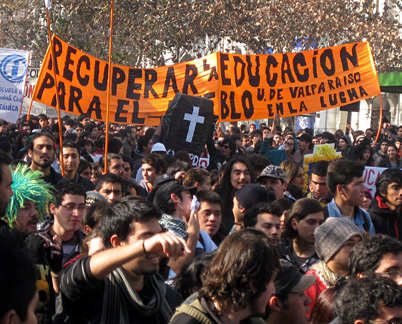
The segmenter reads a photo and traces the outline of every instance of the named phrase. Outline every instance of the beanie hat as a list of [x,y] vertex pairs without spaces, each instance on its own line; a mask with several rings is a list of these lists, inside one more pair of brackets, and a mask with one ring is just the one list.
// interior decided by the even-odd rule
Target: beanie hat
[[336,254],[346,241],[348,241],[352,237],[358,235],[362,240],[362,234],[358,227],[354,223],[351,219],[344,217],[329,217],[326,221],[315,230],[315,246],[316,252],[320,259],[326,263]]
[[108,202],[108,200],[101,194],[95,191],[88,191],[86,194],[86,206],[89,207],[96,203],[97,202],[103,201],[104,202]]
[[237,191],[235,195],[240,205],[247,210],[247,209],[260,202],[269,202],[269,198],[268,193],[266,189],[260,185],[256,184],[248,184]]

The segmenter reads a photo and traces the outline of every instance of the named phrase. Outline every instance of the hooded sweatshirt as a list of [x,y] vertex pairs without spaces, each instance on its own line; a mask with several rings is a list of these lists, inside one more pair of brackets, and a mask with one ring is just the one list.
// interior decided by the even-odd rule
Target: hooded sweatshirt
[[[288,160],[288,158],[285,149],[271,150],[269,148],[269,139],[265,138],[261,146],[260,153],[265,156],[270,160],[273,165],[279,166],[283,161]],[[292,155],[298,150],[298,144],[296,139],[294,139],[295,146],[293,152],[291,152],[291,156]]]
[[375,228],[376,233],[386,234],[399,240],[402,239],[402,217],[401,212],[390,210],[384,201],[383,198],[378,195],[376,195],[371,204],[369,208],[369,213]]

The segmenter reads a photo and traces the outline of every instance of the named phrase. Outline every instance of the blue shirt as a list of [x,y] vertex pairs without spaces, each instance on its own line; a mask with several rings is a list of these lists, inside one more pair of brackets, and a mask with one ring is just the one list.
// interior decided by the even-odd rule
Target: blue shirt
[[[355,224],[360,230],[365,231],[366,231],[365,226],[364,228],[365,223],[365,219],[363,218],[366,218],[366,222],[369,226],[369,228],[367,232],[370,234],[375,234],[375,229],[370,217],[369,213],[362,209],[358,207],[355,207],[353,218],[353,220]],[[342,215],[338,207],[333,199],[328,205],[327,207],[328,211],[328,216],[331,217],[347,217],[343,215]]]

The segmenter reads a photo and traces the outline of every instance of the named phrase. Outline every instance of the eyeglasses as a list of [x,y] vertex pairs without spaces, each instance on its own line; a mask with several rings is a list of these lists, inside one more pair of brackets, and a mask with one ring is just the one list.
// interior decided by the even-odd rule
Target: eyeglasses
[[228,149],[229,149],[229,145],[222,145],[223,148]]
[[396,320],[392,320],[391,322],[378,320],[369,320],[369,323],[372,324],[402,324],[402,319],[398,319]]
[[64,205],[60,204],[60,206],[66,209],[67,211],[72,212],[75,210],[78,210],[76,211],[81,212],[87,209],[87,206],[85,205],[77,205],[79,206],[73,205]]
[[402,278],[402,271],[400,270],[393,270],[389,271],[380,273],[375,273],[376,276],[387,277],[395,281],[395,280]]

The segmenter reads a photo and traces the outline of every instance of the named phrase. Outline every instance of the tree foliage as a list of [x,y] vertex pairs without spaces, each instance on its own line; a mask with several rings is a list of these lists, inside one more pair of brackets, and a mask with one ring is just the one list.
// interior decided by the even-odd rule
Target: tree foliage
[[[294,51],[297,42],[297,48],[308,49],[315,47],[323,47],[367,40],[371,45],[378,72],[401,71],[402,26],[396,13],[401,12],[402,8],[398,0],[394,0],[391,6],[376,8],[374,0],[334,0],[330,1],[318,0],[176,0],[115,0],[112,60],[114,63],[140,67],[161,65],[199,57],[217,50],[230,52],[239,51],[252,54],[259,53],[280,53]],[[52,31],[72,45],[100,59],[107,60],[108,54],[110,7],[110,2],[105,0],[54,0],[50,11]],[[45,10],[43,0],[14,0],[0,6],[0,46],[33,51],[32,62],[37,67],[44,56],[48,42]]]

